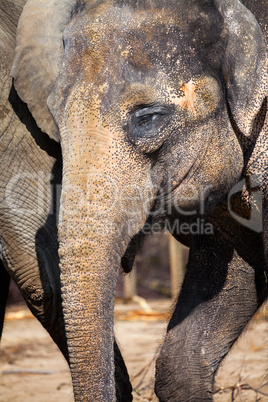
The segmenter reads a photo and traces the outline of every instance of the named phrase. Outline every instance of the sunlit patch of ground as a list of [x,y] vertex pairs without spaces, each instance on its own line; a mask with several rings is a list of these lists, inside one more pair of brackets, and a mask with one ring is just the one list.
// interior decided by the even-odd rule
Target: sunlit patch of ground
[[[70,373],[66,362],[49,336],[36,319],[32,318],[27,309],[23,307],[9,309],[0,350],[0,402],[73,402],[73,398]],[[169,300],[149,302],[152,312],[143,312],[141,306],[135,303],[125,304],[116,304],[116,319],[115,332],[129,371],[134,390],[134,401],[158,401],[153,392],[154,382],[154,362],[162,342],[167,323],[171,302]],[[268,401],[268,384],[268,347],[268,318],[266,314],[262,314],[254,320],[222,365],[216,377],[215,391],[214,400],[218,402],[225,402],[233,400],[246,402],[261,401]]]

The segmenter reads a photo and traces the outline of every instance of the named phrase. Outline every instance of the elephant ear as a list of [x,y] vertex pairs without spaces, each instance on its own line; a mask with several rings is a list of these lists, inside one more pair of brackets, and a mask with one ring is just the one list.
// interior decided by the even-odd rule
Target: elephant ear
[[39,128],[53,139],[59,142],[59,136],[58,129],[47,106],[47,98],[54,86],[61,65],[63,54],[63,45],[62,38],[63,32],[70,19],[72,10],[76,4],[76,0],[28,0],[24,8],[20,18],[17,30],[15,53],[11,74],[14,79],[15,88],[19,96],[27,105]]
[[267,95],[268,90],[267,73],[267,51],[263,35],[259,25],[252,13],[237,0],[215,0],[216,5],[223,18],[228,37],[228,41],[223,64],[223,72],[227,90],[227,99],[235,122],[240,130],[246,135],[250,135],[252,130],[254,119],[262,104],[264,99]]

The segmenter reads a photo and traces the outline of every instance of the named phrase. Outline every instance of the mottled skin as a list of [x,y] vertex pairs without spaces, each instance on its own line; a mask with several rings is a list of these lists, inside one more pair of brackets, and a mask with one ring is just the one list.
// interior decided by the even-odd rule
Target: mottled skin
[[[0,108],[1,120],[0,133],[1,137],[0,146],[1,175],[0,190],[0,214],[1,262],[1,287],[8,283],[4,269],[4,266],[15,280],[32,311],[49,331],[54,325],[53,338],[59,344],[61,335],[65,339],[62,318],[52,323],[52,317],[58,311],[60,317],[61,306],[58,292],[59,282],[57,248],[57,232],[53,213],[48,217],[51,201],[51,185],[52,175],[53,168],[57,169],[56,154],[58,146],[53,149],[41,136],[38,146],[34,139],[13,111],[8,99],[12,82],[10,71],[13,59],[17,22],[25,1],[1,1],[0,6],[1,11],[0,22],[1,37],[0,46],[1,64],[0,68],[1,86],[1,101]],[[27,111],[23,110],[24,104],[19,105],[23,117],[29,126],[33,124]],[[63,340],[61,349],[67,357],[66,340]],[[42,198],[42,206],[38,207],[37,197]],[[3,289],[0,295],[2,299],[5,293]],[[39,183],[39,195],[37,188],[37,179]],[[50,275],[50,271],[55,273]]]
[[[266,204],[267,127],[266,119],[267,72],[266,49],[262,33],[254,17],[237,0],[125,1],[48,1],[28,0],[19,23],[12,72],[14,86],[9,75],[13,58],[15,31],[22,4],[0,0],[0,28],[7,36],[0,44],[0,52],[6,55],[0,71],[5,96],[1,99],[0,154],[1,166],[6,166],[0,182],[1,264],[0,302],[4,307],[9,280],[4,267],[18,284],[29,306],[56,342],[70,363],[76,401],[131,401],[131,388],[124,363],[113,336],[113,310],[116,282],[120,266],[127,272],[131,269],[136,252],[149,227],[169,225],[175,237],[192,246],[185,279],[156,367],[156,392],[160,401],[212,401],[213,380],[219,364],[252,316],[267,296],[267,268],[262,234],[247,228],[232,217],[227,207],[228,191],[244,177],[260,174],[259,183],[253,187],[263,190],[263,199]],[[190,225],[202,216],[212,231],[190,236],[178,232],[174,223]],[[251,196],[247,190],[232,199],[233,208],[246,219],[251,209]],[[261,1],[257,4],[261,25],[266,5]],[[254,2],[246,0],[246,5],[254,11]],[[59,203],[59,187],[62,177],[62,189]]]

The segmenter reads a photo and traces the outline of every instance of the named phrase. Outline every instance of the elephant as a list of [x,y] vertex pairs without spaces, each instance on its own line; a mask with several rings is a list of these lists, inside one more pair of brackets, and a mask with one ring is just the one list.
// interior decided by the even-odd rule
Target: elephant
[[209,401],[213,399],[213,382],[218,366],[251,318],[267,298],[268,224],[267,137],[267,8],[264,0],[109,0],[0,0],[1,57],[0,140],[1,179],[0,186],[0,328],[2,332],[9,278],[14,279],[30,309],[54,340],[70,365],[75,401],[132,401],[132,390],[126,367],[114,337],[113,324],[114,300],[118,273],[131,271],[136,255],[144,240],[158,228],[170,231],[175,238],[190,247],[185,277],[156,365],[155,392],[160,401]]

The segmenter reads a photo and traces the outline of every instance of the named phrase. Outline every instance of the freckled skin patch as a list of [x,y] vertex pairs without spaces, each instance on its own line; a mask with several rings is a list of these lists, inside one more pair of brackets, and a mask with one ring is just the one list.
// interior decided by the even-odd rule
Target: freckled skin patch
[[195,107],[194,107],[196,99],[195,86],[192,81],[189,81],[189,82],[182,86],[181,89],[184,93],[185,94],[183,97],[179,98],[178,102],[181,107],[186,109],[195,114]]
[[195,116],[205,118],[209,113],[213,113],[217,106],[217,102],[220,97],[219,84],[211,77],[205,77],[195,79],[194,81],[192,80],[182,86],[181,89],[184,94],[184,96],[178,98],[178,104],[184,109],[191,113]]

